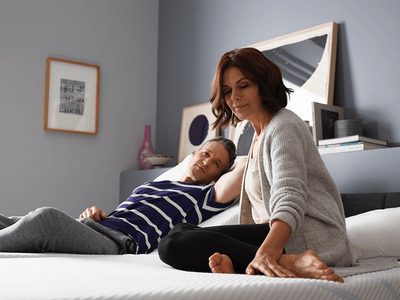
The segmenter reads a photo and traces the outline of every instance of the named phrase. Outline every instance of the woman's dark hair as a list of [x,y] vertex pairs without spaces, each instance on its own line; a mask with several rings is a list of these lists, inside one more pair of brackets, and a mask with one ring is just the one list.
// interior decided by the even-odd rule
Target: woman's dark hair
[[258,50],[254,48],[248,47],[246,48],[234,49],[224,54],[220,59],[213,79],[211,88],[210,101],[212,105],[212,111],[217,119],[213,124],[213,128],[220,126],[226,128],[230,123],[235,127],[240,120],[232,112],[225,101],[224,94],[222,87],[222,80],[225,70],[229,67],[233,66],[238,68],[244,75],[247,79],[259,86],[259,92],[262,99],[262,104],[266,111],[273,115],[277,113],[282,108],[287,106],[287,97],[293,90],[285,86],[282,79],[282,74],[280,68],[274,63],[268,59]]
[[205,142],[201,147],[201,148],[211,142],[217,142],[221,143],[228,152],[229,154],[229,162],[226,172],[230,170],[235,161],[236,157],[236,147],[234,143],[229,139],[222,137],[215,137],[217,138],[210,139]]

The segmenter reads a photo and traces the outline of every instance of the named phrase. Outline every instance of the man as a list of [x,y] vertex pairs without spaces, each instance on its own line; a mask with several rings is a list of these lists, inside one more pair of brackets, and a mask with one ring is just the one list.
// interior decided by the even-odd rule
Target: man
[[86,209],[77,220],[54,208],[41,208],[23,217],[7,217],[0,215],[0,252],[47,252],[89,254],[121,254],[130,253],[134,254],[147,253],[156,247],[159,241],[177,224],[183,222],[190,222],[197,224],[227,208],[240,192],[240,185],[244,167],[244,163],[237,164],[235,168],[228,172],[233,164],[236,156],[234,143],[224,138],[216,138],[206,142],[199,150],[194,152],[185,173],[179,181],[148,182],[137,188],[127,200],[120,204],[116,210],[107,216],[103,211],[96,207]]

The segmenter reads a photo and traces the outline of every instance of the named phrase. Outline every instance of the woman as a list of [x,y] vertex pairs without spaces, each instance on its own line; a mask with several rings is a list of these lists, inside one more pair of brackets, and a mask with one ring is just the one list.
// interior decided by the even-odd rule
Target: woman
[[[245,272],[249,274],[263,273],[268,276],[289,277],[297,276],[326,279],[344,282],[329,267],[349,266],[352,262],[351,250],[346,231],[344,213],[340,195],[336,186],[321,158],[306,124],[297,115],[286,109],[287,97],[292,91],[284,86],[280,69],[259,51],[253,48],[241,48],[225,53],[220,60],[213,80],[210,101],[217,119],[214,125],[227,126],[246,119],[251,123],[255,131],[255,135],[248,157],[242,187],[240,209],[240,224],[258,224],[249,226],[237,225],[235,229],[215,228],[191,228],[186,224],[172,230],[170,234],[160,246],[160,257],[173,266],[184,269],[202,270],[199,265],[192,265],[200,259],[204,264],[204,255],[214,251],[209,260],[209,266],[213,272]],[[195,251],[190,259],[189,251]]]

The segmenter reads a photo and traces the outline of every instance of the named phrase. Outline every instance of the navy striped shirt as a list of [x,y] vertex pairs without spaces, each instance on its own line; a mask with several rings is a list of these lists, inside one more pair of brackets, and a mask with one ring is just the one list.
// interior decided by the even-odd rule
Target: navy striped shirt
[[185,222],[197,225],[229,207],[234,202],[224,203],[219,203],[212,201],[212,197],[214,190],[214,183],[203,185],[193,184],[175,181],[162,181],[158,182],[147,182],[134,190],[130,197],[119,205],[116,210],[109,214],[107,219],[99,222],[102,225],[128,235],[136,244],[136,254],[146,253],[156,247],[161,239],[177,224]]

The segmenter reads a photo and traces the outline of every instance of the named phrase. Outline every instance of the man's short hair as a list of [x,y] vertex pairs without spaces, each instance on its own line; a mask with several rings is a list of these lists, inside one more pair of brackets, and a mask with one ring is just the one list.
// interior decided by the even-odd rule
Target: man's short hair
[[217,142],[221,143],[228,152],[229,154],[229,163],[227,168],[224,173],[229,171],[233,165],[235,161],[236,157],[236,147],[234,143],[229,139],[222,137],[217,137],[206,141],[202,146],[201,148],[208,144],[212,142]]

